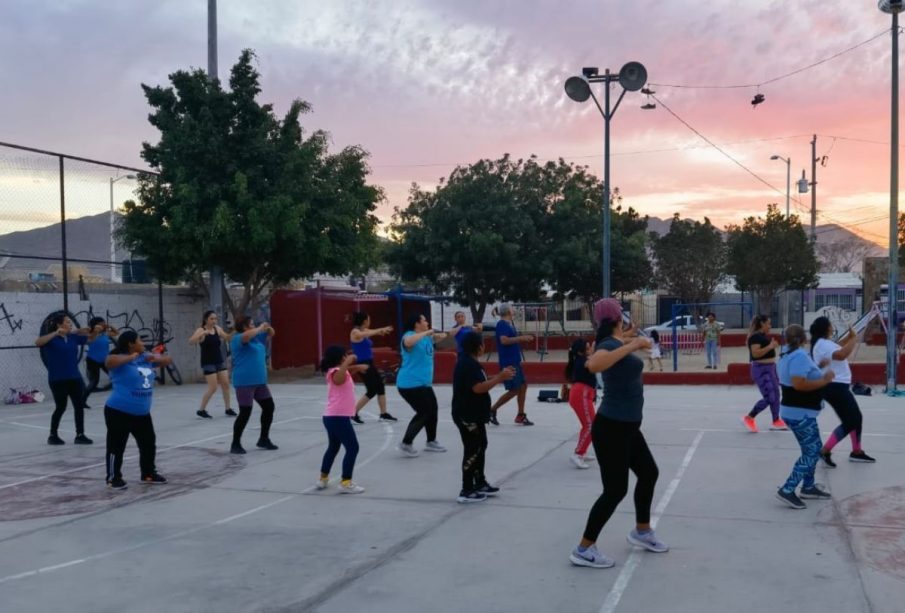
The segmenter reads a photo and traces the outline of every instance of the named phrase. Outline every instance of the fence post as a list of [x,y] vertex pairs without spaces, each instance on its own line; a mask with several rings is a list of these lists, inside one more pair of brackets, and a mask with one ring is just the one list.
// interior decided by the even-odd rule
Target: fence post
[[61,154],[59,158],[60,209],[61,229],[62,255],[63,300],[63,307],[64,311],[69,312],[68,297],[68,273],[67,250],[66,227],[65,200],[64,158]]

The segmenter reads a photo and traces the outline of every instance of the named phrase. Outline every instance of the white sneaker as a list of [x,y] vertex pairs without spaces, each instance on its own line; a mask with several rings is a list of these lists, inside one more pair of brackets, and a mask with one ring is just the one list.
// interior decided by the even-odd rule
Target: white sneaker
[[411,445],[400,443],[397,448],[404,456],[409,457],[415,457],[419,455],[419,452]]
[[627,537],[627,541],[633,545],[645,548],[649,551],[657,553],[664,553],[669,550],[669,546],[658,539],[657,538],[655,532],[651,530],[644,534],[640,534],[637,529],[633,529]]
[[445,452],[448,450],[436,441],[428,441],[425,446],[424,450],[434,452]]
[[583,459],[587,462],[595,462],[597,459],[593,453],[591,452],[587,452],[583,457]]
[[615,561],[598,551],[594,544],[581,553],[577,547],[571,552],[569,560],[576,566],[583,566],[595,568],[609,568],[615,566]]
[[316,488],[319,490],[323,490],[327,488],[329,483],[328,479],[326,479],[320,478],[316,483]]
[[590,467],[585,461],[583,457],[573,453],[570,457],[571,462],[577,467],[575,468],[583,469],[587,469]]
[[365,488],[354,483],[354,482],[350,482],[347,484],[340,484],[340,494],[359,494],[364,492]]

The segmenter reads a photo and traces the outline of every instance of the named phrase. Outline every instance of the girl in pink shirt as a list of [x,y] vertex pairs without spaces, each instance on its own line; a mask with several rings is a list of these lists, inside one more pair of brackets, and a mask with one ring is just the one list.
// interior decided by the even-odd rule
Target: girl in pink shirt
[[349,494],[356,494],[364,492],[364,488],[352,482],[352,474],[359,447],[351,419],[355,414],[356,399],[352,374],[368,369],[368,365],[353,365],[356,358],[343,347],[335,344],[326,349],[321,365],[321,371],[325,373],[328,390],[327,405],[322,418],[327,432],[329,444],[323,458],[320,477],[315,486],[321,491],[329,486],[329,472],[341,446],[345,448],[345,454],[343,460],[340,493]]

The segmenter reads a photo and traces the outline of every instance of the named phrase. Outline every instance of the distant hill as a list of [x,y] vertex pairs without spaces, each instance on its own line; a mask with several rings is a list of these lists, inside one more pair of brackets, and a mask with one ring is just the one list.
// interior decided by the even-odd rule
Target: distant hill
[[[23,271],[36,272],[47,271],[55,267],[59,271],[59,262],[44,260],[2,257],[9,254],[57,258],[62,258],[61,231],[60,223],[39,228],[0,235],[0,271],[6,272],[6,276],[23,276]],[[67,247],[67,257],[71,260],[83,259],[90,260],[109,261],[110,253],[110,221],[109,212],[67,220],[66,225]],[[87,269],[89,275],[105,278],[109,277],[109,264],[78,264]],[[115,254],[117,263],[130,258],[130,253],[118,247]]]

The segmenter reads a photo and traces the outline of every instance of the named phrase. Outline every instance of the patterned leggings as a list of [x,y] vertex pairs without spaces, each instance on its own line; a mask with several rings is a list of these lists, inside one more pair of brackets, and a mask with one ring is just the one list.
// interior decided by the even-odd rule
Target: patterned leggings
[[806,488],[813,487],[815,482],[814,475],[819,456],[819,452],[822,444],[817,420],[811,416],[800,420],[785,419],[785,423],[791,429],[799,443],[802,454],[794,464],[791,474],[781,489],[786,492],[793,492],[800,482]]
[[755,417],[766,408],[769,406],[774,421],[779,420],[780,398],[780,387],[775,363],[765,363],[751,362],[751,376],[763,398],[757,402],[749,413],[749,417]]

